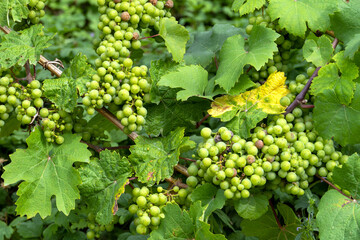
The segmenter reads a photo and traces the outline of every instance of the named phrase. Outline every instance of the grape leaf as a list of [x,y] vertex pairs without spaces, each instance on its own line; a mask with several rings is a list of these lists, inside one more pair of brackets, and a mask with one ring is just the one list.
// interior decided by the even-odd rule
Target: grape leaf
[[267,0],[235,0],[232,5],[232,10],[237,11],[239,11],[240,15],[240,16],[254,12],[257,9],[259,9],[265,5],[266,1]]
[[135,140],[135,145],[131,146],[130,150],[131,154],[129,157],[131,163],[134,168],[139,181],[146,184],[151,185],[158,183],[166,178],[170,177],[173,173],[173,168],[178,162],[182,147],[187,146],[191,142],[188,137],[184,137],[184,128],[178,128],[171,132],[168,136],[160,138],[151,139],[146,137],[140,136]]
[[240,35],[236,35],[228,38],[223,45],[220,52],[220,62],[215,81],[221,87],[228,92],[235,84],[238,80],[243,71],[244,66],[248,64],[252,65],[257,71],[272,57],[274,52],[277,51],[277,46],[274,41],[280,36],[274,30],[261,26],[254,26],[251,32],[248,42],[248,49],[245,49],[245,39]]
[[202,32],[198,32],[194,34],[194,40],[192,44],[188,48],[185,55],[184,54],[184,59],[187,65],[195,64],[199,64],[205,68],[210,64],[215,55],[221,48],[224,42],[227,38],[240,33],[241,29],[237,28],[230,24],[215,24],[211,30]]
[[45,48],[49,47],[51,45],[49,42],[55,35],[49,36],[44,35],[43,29],[43,25],[34,25],[18,33],[13,31],[8,34],[3,36],[0,45],[0,65],[4,68],[10,68],[16,64],[23,65],[29,60],[30,64],[34,64],[34,66]]
[[301,226],[301,223],[291,208],[285,204],[279,203],[277,207],[280,213],[284,220],[285,225],[283,225],[280,229],[272,211],[269,209],[266,214],[259,218],[255,220],[251,220],[245,219],[241,223],[242,232],[247,236],[253,236],[258,237],[259,240],[281,240],[294,239],[298,233],[297,228]]
[[255,89],[248,91],[236,96],[232,96],[226,95],[215,99],[211,106],[212,108],[207,112],[214,117],[220,117],[226,113],[226,112],[239,110],[247,112],[251,107],[262,109],[263,112],[270,114],[277,114],[281,113],[286,109],[280,103],[280,99],[284,96],[286,96],[289,92],[285,84],[286,77],[285,77],[283,72],[277,72],[270,75],[265,83],[261,86]]
[[268,203],[269,198],[267,195],[263,194],[253,194],[255,195],[250,195],[250,197],[248,198],[244,198],[238,199],[234,201],[234,206],[237,213],[243,218],[252,220],[257,219],[266,213],[268,209],[269,201]]
[[[161,77],[169,72],[175,71],[177,68],[181,66],[181,65],[172,61],[167,61],[160,60],[151,62],[150,75],[152,81],[152,85],[150,94],[152,102],[158,104],[164,99],[174,99],[176,96],[177,89],[172,89],[168,87],[163,86],[159,86],[157,83],[160,81]],[[151,113],[151,110],[147,112]]]
[[187,42],[190,38],[189,34],[185,27],[179,24],[176,20],[167,18],[164,18],[160,20],[160,26],[159,35],[165,40],[165,44],[169,52],[172,54],[174,61],[179,62],[182,60],[186,50],[186,44]]
[[354,61],[353,61],[346,57],[344,51],[340,51],[342,52],[338,52],[333,58],[336,62],[335,62],[341,73],[341,76],[344,78],[353,80],[359,77],[359,68]]
[[359,135],[360,133],[360,125],[359,121],[360,117],[360,85],[357,83],[352,102],[347,105],[342,104],[338,93],[333,89],[329,89],[318,95],[315,101],[315,106],[313,116],[315,128],[323,138],[330,138],[334,137],[334,140],[343,146],[350,144],[360,143]]
[[44,80],[42,88],[43,88],[44,94],[47,98],[55,104],[59,109],[64,110],[71,113],[76,106],[78,97],[77,93],[76,84],[74,80],[70,78],[64,77],[66,78],[62,77],[61,78],[55,79],[48,79]]
[[51,200],[52,196],[56,196],[56,205],[58,209],[68,215],[71,209],[75,209],[75,200],[80,198],[79,190],[77,188],[81,181],[78,171],[72,167],[74,162],[88,162],[91,154],[87,149],[87,145],[80,142],[81,137],[76,135],[68,134],[64,135],[64,143],[60,145],[52,143],[48,143],[42,132],[39,128],[36,128],[27,139],[28,149],[18,149],[14,154],[10,155],[12,162],[4,167],[5,171],[2,176],[5,181],[5,185],[13,184],[19,181],[23,181],[19,186],[17,193],[19,197],[16,203],[17,206],[16,211],[20,216],[27,215],[28,219],[39,213],[42,218],[51,215]]
[[342,189],[344,189],[348,190],[355,199],[360,199],[360,158],[358,154],[354,154],[348,158],[347,162],[343,164],[341,168],[337,167],[335,168],[333,173],[333,177],[332,177],[335,184],[339,185]]
[[14,231],[12,227],[6,225],[8,224],[4,223],[6,222],[0,221],[0,240],[4,240],[5,238],[10,239],[10,238],[12,235]]
[[329,15],[335,12],[338,8],[338,0],[296,0],[298,1],[290,0],[271,0],[268,7],[267,11],[273,21],[279,18],[279,24],[281,28],[285,28],[288,32],[296,36],[304,37],[308,26],[315,33],[317,30],[324,31],[330,28],[330,20]]
[[23,19],[27,19],[28,18],[29,10],[27,7],[29,0],[2,0],[0,3],[0,26],[9,26],[10,28],[10,22],[9,21],[11,17],[14,22],[19,22]]
[[21,124],[21,122],[17,120],[16,115],[17,114],[11,114],[9,118],[6,120],[5,124],[0,130],[0,137],[5,137],[9,136],[16,130],[20,128]]
[[168,133],[177,127],[185,127],[190,129],[194,129],[196,125],[197,121],[203,118],[203,113],[207,110],[209,106],[208,102],[203,101],[199,102],[173,102],[165,101],[158,105],[147,105],[148,112],[145,125],[145,130],[148,134],[152,134],[156,136],[160,134],[164,135],[168,135]]
[[257,124],[265,118],[268,117],[266,113],[259,109],[253,108],[249,108],[247,112],[238,111],[234,118],[226,124],[226,127],[230,129],[233,133],[240,136],[241,137],[246,139],[246,138],[250,137],[250,130],[256,127]]
[[330,61],[333,50],[331,42],[325,35],[320,36],[322,37],[316,38],[315,36],[315,39],[312,37],[306,40],[303,47],[303,55],[305,59],[309,62],[312,62],[316,67],[323,66],[329,62]]
[[36,216],[30,220],[22,222],[16,225],[17,233],[24,238],[40,238],[42,234],[43,230],[43,222],[41,218],[40,219],[39,215]]
[[164,215],[165,213],[165,217],[161,222],[159,228],[151,232],[149,240],[168,239],[177,240],[181,240],[192,239],[194,234],[195,228],[191,219],[187,211],[182,211],[177,204],[167,204],[162,208]]
[[70,66],[63,72],[62,77],[67,77],[72,79],[75,83],[80,95],[84,95],[87,91],[86,83],[89,82],[89,81],[96,72],[88,62],[86,56],[81,53],[79,53],[74,57],[70,63]]
[[342,76],[339,76],[338,69],[335,63],[330,63],[320,69],[317,77],[313,79],[311,87],[311,94],[318,95],[323,92],[327,89],[334,89],[338,96],[341,103],[346,104],[350,103],[354,93],[355,83],[352,79],[346,78]]
[[205,69],[198,65],[192,65],[190,66],[185,66],[177,68],[175,72],[170,72],[165,75],[161,77],[160,82],[159,80],[158,85],[171,87],[172,88],[180,88],[184,89],[177,92],[177,100],[186,101],[189,97],[196,96],[202,96],[206,87],[208,80],[208,73]]
[[208,224],[202,221],[197,221],[199,222],[199,226],[196,230],[195,235],[195,240],[226,240],[225,236],[221,234],[215,234],[210,231],[210,224]]
[[326,192],[322,198],[319,204],[319,210],[316,217],[316,222],[319,228],[320,239],[335,240],[355,240],[360,239],[360,208],[359,203],[355,200],[352,201],[333,189]]
[[218,189],[213,185],[209,183],[205,183],[207,184],[201,185],[194,190],[191,195],[191,199],[193,202],[200,201],[202,206],[207,206],[207,207],[204,213],[204,218],[206,222],[208,218],[211,214],[211,213],[218,209],[222,209],[225,204],[226,200],[225,196],[224,195],[224,191],[220,189]]
[[336,12],[335,14],[331,16],[331,29],[334,30],[335,36],[345,43],[345,56],[353,59],[355,52],[357,52],[360,46],[360,25],[359,21],[360,15],[360,1],[351,1],[340,4],[340,11]]
[[117,210],[117,200],[124,191],[125,184],[128,182],[128,178],[132,173],[130,164],[126,158],[121,156],[116,152],[112,152],[108,150],[100,152],[100,159],[91,160],[89,164],[79,169],[79,172],[82,180],[82,184],[79,187],[81,195],[89,207],[90,211],[95,214],[97,222],[102,225],[106,225],[111,223],[113,219],[113,215]]

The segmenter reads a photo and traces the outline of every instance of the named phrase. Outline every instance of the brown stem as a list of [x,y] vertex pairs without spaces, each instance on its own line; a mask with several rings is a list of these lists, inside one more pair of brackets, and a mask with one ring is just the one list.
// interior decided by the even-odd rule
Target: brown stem
[[160,36],[160,34],[156,34],[151,36],[140,38],[139,40],[145,39],[152,38],[159,36]]
[[101,147],[94,145],[90,143],[86,142],[82,140],[81,141],[81,142],[87,144],[88,146],[89,147],[99,153],[103,150]]
[[[294,101],[288,106],[285,113],[284,113],[285,115],[289,113],[294,109],[300,104],[301,104],[305,97],[309,89],[313,79],[317,76],[319,71],[321,68],[322,67],[317,67],[312,75],[302,90],[296,97]],[[338,43],[339,42],[337,38],[335,38],[332,44],[332,47],[335,49]]]
[[[96,109],[97,111],[111,122],[117,127],[121,130],[124,131],[124,127],[119,121],[116,117],[116,116],[112,114],[109,110],[104,107],[100,109]],[[134,140],[138,137],[138,134],[134,132],[131,133],[126,135],[131,139]]]
[[24,66],[26,71],[26,79],[28,83],[32,82],[33,81],[33,77],[31,73],[30,64],[30,63],[31,62],[27,61]]
[[113,150],[124,149],[128,149],[132,146],[128,145],[127,146],[123,146],[109,147],[103,147],[104,151],[106,149],[109,150]]
[[171,177],[167,178],[164,180],[175,186],[177,186],[181,188],[187,188],[188,186],[188,185],[181,182],[181,180],[177,179],[172,178],[174,177]]
[[315,176],[317,177],[328,184],[329,185],[336,190],[341,194],[346,197],[350,199],[350,200],[354,200],[349,196],[348,196],[344,193],[332,183],[323,177],[319,176],[321,175],[316,174]]
[[314,108],[314,105],[312,105],[300,104],[300,107],[306,109]]
[[278,226],[280,228],[278,229],[283,229],[283,226],[282,226],[280,221],[277,215],[276,211],[272,202],[270,198],[269,200],[269,203],[275,218]]
[[174,169],[183,175],[187,177],[188,177],[190,176],[188,172],[187,173],[187,168],[181,165],[177,164],[174,168]]
[[217,58],[215,55],[214,60],[215,64],[217,71],[219,67],[219,64],[217,60]]
[[207,114],[207,115],[198,122],[197,121],[196,128],[199,128],[206,119],[210,117],[210,114]]
[[196,162],[196,160],[188,158],[183,157],[179,157],[179,158],[187,161]]

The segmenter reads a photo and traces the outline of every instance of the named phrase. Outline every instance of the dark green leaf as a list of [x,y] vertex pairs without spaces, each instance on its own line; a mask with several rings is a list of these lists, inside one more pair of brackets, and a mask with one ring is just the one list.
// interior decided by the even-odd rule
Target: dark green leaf
[[267,195],[263,194],[254,194],[247,198],[242,198],[234,201],[234,206],[237,213],[242,217],[246,219],[252,220],[257,219],[263,215],[267,212],[269,203],[268,201],[269,199]]

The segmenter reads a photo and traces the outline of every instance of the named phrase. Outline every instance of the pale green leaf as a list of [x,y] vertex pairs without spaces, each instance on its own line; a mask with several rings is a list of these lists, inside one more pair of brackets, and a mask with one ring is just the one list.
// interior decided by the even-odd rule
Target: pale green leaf
[[232,9],[235,11],[239,11],[240,15],[240,16],[254,12],[257,9],[259,9],[265,5],[266,1],[267,0],[236,0],[233,2]]
[[316,131],[324,138],[334,138],[334,140],[343,146],[350,144],[360,143],[359,134],[360,136],[360,85],[356,83],[356,89],[352,101],[347,105],[342,104],[341,97],[334,89],[329,89],[318,95],[315,102],[315,106],[313,116]]
[[340,11],[336,12],[335,14],[331,16],[331,29],[334,30],[335,36],[345,43],[345,56],[348,57],[353,58],[355,53],[359,50],[360,44],[360,24],[359,20],[360,16],[360,1],[349,1],[347,2],[343,2],[340,5]]
[[215,234],[210,231],[210,224],[208,224],[202,221],[197,221],[199,222],[199,226],[196,230],[195,235],[195,240],[226,240],[226,238],[224,235],[220,234]]
[[354,61],[350,60],[349,58],[345,57],[344,51],[341,51],[337,53],[333,58],[336,62],[335,62],[341,73],[341,76],[344,78],[353,80],[359,77],[359,68]]
[[248,198],[244,198],[238,199],[234,201],[234,206],[237,213],[243,218],[253,220],[258,218],[265,214],[267,212],[269,203],[268,201],[269,199],[267,195],[263,194],[253,194],[255,195],[250,195],[250,197]]
[[174,61],[179,62],[182,60],[186,50],[186,44],[189,39],[190,39],[189,34],[185,27],[179,24],[176,20],[167,18],[163,18],[160,22],[160,29],[159,33],[161,37],[165,40],[165,44],[169,52],[172,54]]
[[220,52],[220,62],[215,81],[221,87],[228,92],[236,83],[243,72],[244,65],[251,64],[257,71],[272,57],[274,52],[278,50],[275,41],[279,36],[274,30],[260,26],[255,26],[251,32],[248,42],[248,50],[245,49],[245,39],[240,35],[236,35],[228,38],[223,45]]
[[343,164],[341,168],[337,167],[334,169],[333,173],[333,177],[332,177],[335,184],[339,185],[341,188],[346,190],[350,192],[351,196],[355,198],[356,199],[360,199],[360,159],[359,155],[355,153],[356,154],[354,154],[348,158],[347,162]]
[[70,63],[70,66],[63,72],[62,77],[67,77],[73,79],[73,82],[75,82],[76,87],[78,90],[80,95],[86,94],[87,90],[86,83],[89,82],[92,77],[96,72],[93,68],[88,62],[86,56],[81,53],[79,53],[74,57]]
[[124,191],[124,187],[132,173],[130,164],[126,158],[121,156],[116,152],[112,152],[108,150],[100,152],[100,159],[91,160],[89,164],[82,167],[79,171],[82,180],[82,184],[79,187],[80,192],[89,208],[90,212],[94,213],[97,222],[102,225],[110,224],[112,222],[114,213],[117,211],[117,200]]
[[316,220],[318,227],[319,227],[320,239],[333,240],[356,240],[360,239],[360,207],[357,201],[353,201],[347,198],[335,190],[332,189],[325,193],[325,194],[321,199],[319,206],[319,212],[317,213]]
[[129,157],[130,162],[134,168],[139,181],[146,184],[151,185],[158,183],[166,178],[172,176],[174,170],[174,166],[178,163],[181,150],[184,144],[188,144],[189,138],[184,136],[184,128],[178,128],[165,137],[152,139],[150,138],[139,136],[135,141],[135,145],[131,146],[130,150],[131,154]]
[[29,2],[29,0],[1,0],[0,5],[0,26],[9,26],[11,25],[9,20],[11,19],[15,22],[19,22],[23,19],[27,19],[28,18],[29,10],[27,6]]
[[5,68],[9,68],[17,64],[23,65],[29,60],[30,64],[35,65],[43,51],[43,50],[51,45],[49,42],[54,36],[48,36],[44,35],[43,29],[43,25],[34,25],[18,33],[14,31],[8,34],[3,36],[2,41],[0,44],[0,66]]
[[12,227],[8,226],[5,222],[1,221],[0,222],[0,240],[4,240],[5,238],[9,240],[12,235],[14,231]]
[[43,82],[43,86],[42,86],[44,93],[44,95],[58,107],[59,109],[64,110],[71,113],[76,106],[78,97],[77,93],[76,84],[74,80],[70,78],[62,77],[63,78],[53,79],[47,79]]
[[42,218],[51,215],[51,198],[55,196],[57,209],[67,215],[70,211],[75,208],[75,200],[81,198],[77,187],[81,182],[80,176],[77,170],[73,168],[73,162],[88,162],[91,154],[87,149],[87,145],[80,142],[81,137],[76,135],[68,134],[64,134],[64,143],[60,145],[53,143],[48,143],[42,132],[39,128],[35,129],[27,140],[28,149],[18,149],[14,154],[10,155],[11,163],[4,167],[5,171],[2,177],[5,181],[5,185],[7,185],[22,181],[17,192],[19,197],[16,203],[17,206],[16,211],[20,216],[27,215],[28,219],[39,213]]
[[208,80],[208,73],[205,69],[198,65],[193,65],[189,66],[185,66],[177,68],[175,72],[170,72],[165,75],[161,77],[160,82],[159,80],[158,85],[167,86],[173,88],[179,88],[184,89],[177,92],[177,99],[182,101],[186,101],[189,97],[196,96],[202,96],[206,87]]
[[333,13],[337,10],[338,0],[296,0],[298,1],[290,0],[271,0],[268,7],[268,13],[273,21],[279,18],[279,24],[281,28],[285,28],[288,32],[296,36],[304,37],[308,26],[312,31],[316,32],[317,30],[324,31],[329,29],[330,25],[330,20],[329,15]]
[[316,67],[323,66],[329,62],[330,61],[333,50],[331,42],[325,35],[322,35],[322,36],[315,40],[313,39],[309,39],[305,41],[303,48],[303,55],[305,59],[309,62],[312,62]]
[[184,209],[183,212],[177,204],[167,204],[162,208],[164,215],[165,213],[165,218],[161,222],[159,228],[151,232],[149,240],[160,240],[158,239],[167,240],[181,240],[192,239],[194,235],[195,227],[188,213]]

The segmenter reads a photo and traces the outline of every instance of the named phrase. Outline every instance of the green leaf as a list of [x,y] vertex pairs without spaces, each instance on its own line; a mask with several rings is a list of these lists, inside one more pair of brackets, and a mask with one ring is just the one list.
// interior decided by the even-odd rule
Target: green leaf
[[64,110],[71,113],[76,106],[78,97],[77,92],[76,85],[74,80],[69,78],[59,78],[57,79],[47,79],[43,82],[43,86],[42,86],[44,93],[45,97],[46,97],[56,105],[59,109]]
[[352,201],[333,189],[326,192],[324,196],[322,197],[319,205],[319,209],[318,213],[316,217],[316,221],[319,228],[320,239],[333,240],[355,240],[360,239],[360,207],[358,202]]
[[277,51],[277,46],[274,41],[280,36],[274,30],[261,26],[255,26],[251,32],[248,42],[248,49],[245,49],[245,39],[240,35],[236,35],[228,38],[223,45],[220,52],[220,62],[215,81],[221,87],[228,92],[236,83],[243,72],[244,65],[251,64],[257,71],[272,57],[274,52]]
[[326,90],[316,98],[313,116],[315,128],[323,138],[330,138],[334,137],[334,140],[343,146],[350,144],[360,143],[359,135],[360,133],[360,85],[356,83],[356,88],[352,102],[347,105],[342,104],[341,99],[337,92],[333,89]]
[[254,128],[255,128],[257,124],[265,118],[267,117],[267,114],[260,109],[252,108],[249,109],[249,110],[245,112],[241,111],[238,112],[230,122],[228,122],[226,126],[235,134],[239,135],[241,137],[246,139],[247,138],[251,136],[250,131]]
[[339,75],[338,69],[335,63],[330,63],[320,69],[317,77],[313,79],[311,87],[311,94],[318,95],[328,89],[334,89],[336,93],[339,98],[339,101],[343,104],[348,104],[350,103],[354,93],[355,83],[353,79],[345,78]]
[[265,5],[266,1],[267,0],[236,0],[233,2],[232,9],[232,10],[237,11],[239,11],[240,15],[240,16],[254,12],[257,9],[259,9]]
[[39,213],[42,218],[51,215],[51,200],[52,196],[56,196],[56,205],[58,209],[68,215],[71,209],[75,209],[75,200],[81,198],[77,187],[81,182],[79,172],[73,168],[73,162],[88,162],[91,154],[87,149],[87,145],[80,142],[81,137],[76,135],[68,134],[64,134],[64,143],[60,145],[48,142],[39,128],[36,128],[27,139],[28,149],[18,149],[14,154],[10,155],[11,163],[4,167],[5,171],[2,176],[5,181],[5,185],[13,184],[19,181],[23,181],[19,186],[17,193],[19,197],[16,203],[17,206],[16,211],[20,216],[27,215],[28,219]]
[[95,214],[96,220],[99,224],[104,225],[110,224],[113,219],[113,215],[117,210],[117,200],[124,191],[124,187],[132,173],[130,164],[126,158],[121,156],[116,152],[112,152],[108,150],[100,152],[100,159],[91,160],[89,164],[79,169],[79,172],[82,180],[82,184],[79,187],[80,192],[91,212]]
[[9,136],[16,130],[20,128],[21,124],[21,122],[17,120],[16,115],[17,114],[11,114],[11,116],[6,120],[5,125],[1,128],[0,133],[0,137],[5,137]]
[[211,30],[203,32],[198,32],[194,34],[194,42],[190,45],[185,54],[184,59],[187,65],[195,64],[199,64],[205,68],[211,63],[216,54],[221,48],[221,47],[227,38],[240,33],[241,29],[237,28],[230,24],[215,24]]
[[148,134],[152,134],[157,136],[160,134],[164,135],[168,135],[172,130],[178,127],[185,127],[189,129],[194,129],[198,121],[203,118],[204,114],[203,113],[209,108],[209,103],[204,101],[198,102],[171,102],[167,101],[157,105],[151,105],[147,106],[148,112],[146,117],[145,130]]
[[339,69],[341,73],[341,76],[344,78],[353,80],[359,77],[359,68],[354,61],[353,61],[346,57],[344,51],[340,51],[342,52],[338,52],[333,58],[336,62],[336,64]]
[[159,80],[158,85],[167,86],[173,88],[180,88],[184,89],[177,92],[177,100],[186,101],[189,97],[196,96],[202,96],[206,87],[208,80],[208,73],[205,69],[198,65],[192,65],[190,66],[185,66],[177,68],[175,72],[170,72],[165,75],[161,77],[160,82]]
[[336,12],[335,14],[331,16],[331,28],[334,32],[335,36],[345,43],[345,56],[348,57],[353,58],[356,51],[357,52],[360,46],[360,25],[359,21],[360,15],[360,1],[350,1],[345,3],[340,4],[340,11]]
[[35,65],[40,56],[45,48],[49,47],[51,44],[47,43],[55,36],[45,36],[43,30],[43,25],[35,25],[18,33],[14,31],[8,34],[3,36],[2,41],[0,44],[0,65],[4,68],[9,68],[17,64],[23,65],[29,60],[30,64]]
[[6,222],[0,221],[0,240],[4,240],[5,238],[10,239],[10,238],[12,235],[14,231],[12,227],[6,225],[8,224],[4,223]]
[[74,57],[70,63],[70,66],[63,72],[62,77],[72,78],[72,82],[75,82],[76,87],[78,90],[80,95],[86,94],[87,90],[86,83],[89,82],[89,81],[96,72],[88,62],[86,56],[81,53],[79,53]]
[[174,61],[179,62],[182,60],[185,53],[186,48],[186,44],[187,42],[190,38],[189,34],[185,27],[179,24],[178,23],[175,19],[163,18],[160,22],[160,28],[159,33],[161,37],[165,40],[165,44],[169,52],[172,54]]
[[333,177],[332,177],[335,184],[339,185],[342,189],[344,189],[348,190],[355,199],[360,199],[360,158],[358,154],[354,154],[348,158],[347,162],[343,164],[341,168],[337,167],[335,168],[333,173]]
[[32,219],[28,221],[22,222],[16,225],[17,231],[17,233],[24,238],[40,238],[42,234],[43,230],[43,222],[41,218],[38,215]]
[[272,211],[269,209],[266,214],[261,217],[257,219],[252,221],[247,219],[243,220],[241,224],[242,232],[247,236],[253,236],[258,237],[259,240],[283,240],[294,239],[298,233],[297,228],[301,226],[301,223],[291,208],[285,204],[279,203],[278,206],[279,213],[280,213],[284,220],[285,225],[283,225],[280,229]]
[[195,240],[226,240],[225,236],[221,234],[215,234],[210,231],[210,224],[208,224],[202,221],[197,221],[199,222],[199,226],[196,231],[195,236]]
[[271,0],[268,7],[267,11],[273,21],[279,18],[279,24],[281,28],[285,28],[288,32],[296,36],[304,37],[308,26],[315,33],[317,30],[324,31],[330,28],[330,20],[329,15],[333,13],[337,10],[338,0],[296,0],[298,1],[290,0]]
[[317,67],[326,65],[330,60],[333,52],[333,50],[331,42],[325,35],[323,35],[317,39],[307,39],[304,44],[303,49],[303,55],[305,59],[309,62],[311,62]]
[[149,240],[169,239],[174,240],[181,240],[192,239],[194,234],[195,228],[191,219],[186,210],[182,211],[177,204],[168,204],[162,208],[164,215],[165,213],[165,218],[161,222],[159,228],[151,232]]
[[0,26],[9,26],[10,28],[10,21],[9,23],[10,18],[15,22],[19,22],[23,19],[27,19],[28,18],[29,10],[27,7],[29,0],[2,0],[0,3]]
[[213,185],[209,183],[204,183],[206,184],[201,185],[194,190],[191,195],[191,199],[193,202],[200,201],[202,206],[207,206],[207,207],[204,213],[204,216],[205,222],[211,214],[213,212],[218,209],[222,209],[225,204],[226,200],[225,196],[224,195],[224,191],[220,189],[218,189]]
[[243,218],[251,220],[257,219],[266,213],[268,209],[269,201],[268,203],[269,198],[267,195],[263,194],[254,194],[247,198],[242,198],[234,201],[234,206],[237,213]]
[[[159,86],[157,83],[160,81],[161,77],[170,72],[174,71],[182,65],[179,64],[171,61],[167,61],[159,60],[157,61],[152,61],[151,64],[150,71],[150,75],[152,82],[151,92],[150,93],[152,102],[158,104],[164,99],[174,99],[176,96],[177,89],[172,89],[168,87],[163,86]],[[152,111],[148,111],[149,114]]]
[[140,136],[135,140],[135,145],[131,146],[130,150],[131,154],[129,157],[131,163],[134,168],[139,181],[151,185],[157,183],[173,175],[173,168],[178,162],[182,146],[183,147],[189,141],[189,137],[184,137],[184,128],[177,128],[176,130],[171,132],[167,137],[157,138],[151,139],[146,137]]

